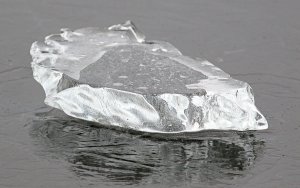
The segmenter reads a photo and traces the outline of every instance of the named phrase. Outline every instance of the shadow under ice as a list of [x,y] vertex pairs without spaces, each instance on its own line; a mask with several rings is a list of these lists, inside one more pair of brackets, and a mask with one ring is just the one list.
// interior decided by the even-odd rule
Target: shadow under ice
[[129,185],[138,184],[149,184],[161,183],[169,185],[204,184],[214,184],[229,180],[242,175],[244,171],[253,166],[256,158],[263,150],[264,142],[256,140],[253,133],[221,132],[209,131],[194,133],[170,134],[152,134],[114,129],[114,130],[85,121],[80,120],[69,117],[56,110],[53,110],[48,112],[37,114],[35,119],[30,124],[30,133],[37,148],[37,152],[43,156],[50,156],[67,160],[70,164],[72,171],[83,180],[87,180],[91,184],[96,184],[104,181],[109,184]]

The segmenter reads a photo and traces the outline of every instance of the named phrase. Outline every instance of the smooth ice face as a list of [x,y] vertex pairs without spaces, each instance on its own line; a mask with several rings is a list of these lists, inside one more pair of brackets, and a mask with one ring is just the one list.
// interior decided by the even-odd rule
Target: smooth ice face
[[33,76],[43,86],[46,96],[45,103],[55,108],[60,109],[70,116],[107,125],[129,128],[142,131],[157,132],[170,132],[197,131],[210,129],[227,130],[256,130],[267,129],[268,125],[264,117],[255,106],[251,87],[247,83],[232,79],[229,75],[205,60],[193,59],[182,55],[179,50],[167,42],[157,41],[146,41],[144,36],[135,26],[132,22],[128,21],[126,23],[115,25],[103,30],[96,28],[85,28],[72,31],[68,29],[62,29],[62,33],[48,36],[44,42],[34,42],[31,48]]

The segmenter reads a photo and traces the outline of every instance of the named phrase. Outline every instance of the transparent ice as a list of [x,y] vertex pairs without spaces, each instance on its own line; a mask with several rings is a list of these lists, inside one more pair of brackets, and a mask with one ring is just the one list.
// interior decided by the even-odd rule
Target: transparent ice
[[260,130],[269,128],[266,120],[256,107],[251,87],[246,83],[232,78],[226,73],[206,60],[195,59],[182,55],[180,51],[167,42],[157,41],[147,41],[144,36],[130,20],[122,24],[114,25],[106,29],[92,28],[84,28],[72,31],[68,29],[62,29],[61,34],[56,34],[46,37],[44,42],[34,42],[31,48],[33,76],[43,86],[46,95],[45,104],[60,109],[70,116],[85,120],[96,122],[103,125],[116,126],[150,132],[188,132],[212,129],[223,130]]

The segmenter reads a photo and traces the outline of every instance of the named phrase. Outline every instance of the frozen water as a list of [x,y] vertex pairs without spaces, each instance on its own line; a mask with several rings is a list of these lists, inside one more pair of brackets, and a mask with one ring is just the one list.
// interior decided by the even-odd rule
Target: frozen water
[[144,94],[151,94],[170,93],[174,92],[179,93],[192,93],[192,90],[198,90],[196,89],[188,89],[185,85],[196,83],[201,79],[207,78],[205,75],[182,64],[163,55],[153,53],[143,46],[139,45],[120,45],[122,46],[113,47],[103,55],[101,59],[81,70],[79,82],[86,83],[95,87],[111,87],[122,90]]
[[227,130],[259,130],[268,128],[267,121],[254,105],[254,99],[251,88],[247,83],[233,79],[229,75],[205,60],[190,58],[182,55],[178,49],[166,42],[145,40],[145,36],[140,32],[132,22],[128,21],[126,23],[115,25],[103,30],[96,28],[85,28],[72,31],[68,29],[62,29],[62,33],[48,36],[44,42],[36,42],[32,44],[31,53],[33,58],[32,65],[34,78],[43,86],[46,96],[45,103],[51,106],[62,110],[67,114],[74,117],[107,125],[124,127],[142,131],[157,132],[170,132],[197,131],[210,129]]

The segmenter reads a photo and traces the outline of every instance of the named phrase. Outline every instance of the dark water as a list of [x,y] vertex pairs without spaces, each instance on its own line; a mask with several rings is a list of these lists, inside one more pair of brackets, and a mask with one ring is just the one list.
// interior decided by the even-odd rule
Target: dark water
[[[236,187],[251,188],[258,187],[271,188],[278,187],[297,188],[300,184],[300,75],[300,1],[296,0],[234,0],[148,1],[144,0],[126,1],[109,0],[105,1],[53,0],[0,0],[0,158],[0,187],[24,187],[28,188],[43,187],[182,187]],[[209,132],[175,135],[153,135],[109,129],[67,117],[43,104],[44,94],[42,89],[32,78],[29,50],[32,42],[52,33],[57,33],[61,27],[77,28],[91,26],[103,27],[122,22],[128,19],[133,20],[149,39],[165,40],[172,43],[185,54],[194,57],[204,57],[236,78],[250,83],[255,93],[256,103],[268,120],[270,128],[266,131],[244,133],[226,132]]]
[[252,133],[217,132],[211,132],[187,134],[168,135],[154,134],[145,134],[138,132],[124,132],[124,130],[113,130],[105,128],[98,128],[90,123],[72,118],[58,115],[59,111],[54,110],[49,112],[38,114],[39,118],[33,121],[30,125],[30,133],[35,143],[39,148],[39,154],[48,158],[51,156],[60,158],[69,162],[69,167],[71,172],[78,176],[83,180],[93,184],[122,185],[145,185],[149,184],[158,185],[163,184],[171,186],[183,186],[192,184],[196,185],[203,182],[206,184],[215,184],[241,176],[243,171],[251,168],[257,158],[262,154],[264,146],[264,141],[257,141],[255,137]]

